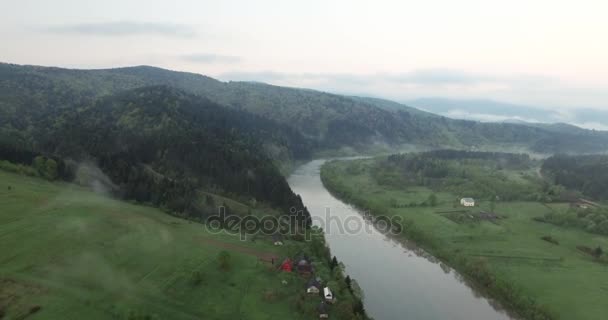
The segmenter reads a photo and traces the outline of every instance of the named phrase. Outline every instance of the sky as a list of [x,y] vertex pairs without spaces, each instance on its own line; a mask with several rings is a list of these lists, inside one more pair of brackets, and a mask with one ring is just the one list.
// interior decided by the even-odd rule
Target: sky
[[280,85],[312,88],[332,92],[382,97],[402,101],[424,97],[487,99],[567,110],[580,108],[608,110],[608,0],[514,0],[504,1],[482,0],[405,0],[393,1],[321,0],[199,1],[117,0],[94,1],[82,0],[0,0],[0,62],[81,68],[104,68],[138,65],[150,65],[176,70],[200,73],[224,80],[260,81]]

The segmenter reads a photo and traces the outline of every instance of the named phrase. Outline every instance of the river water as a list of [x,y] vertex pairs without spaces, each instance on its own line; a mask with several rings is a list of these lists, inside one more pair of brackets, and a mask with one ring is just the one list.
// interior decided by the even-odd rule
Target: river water
[[[512,319],[503,312],[496,310],[488,300],[478,294],[464,282],[459,275],[420,250],[406,246],[386,236],[374,228],[370,222],[359,218],[363,216],[355,209],[332,196],[325,188],[320,179],[320,167],[326,160],[315,160],[301,166],[289,177],[288,182],[295,193],[300,194],[312,217],[314,223],[324,227],[327,241],[332,253],[345,265],[346,273],[358,282],[364,293],[364,305],[369,315],[377,320],[393,319],[404,320],[506,320]],[[350,231],[358,230],[357,220],[362,227],[358,232],[346,232],[346,228],[339,229],[337,221],[349,221]],[[327,211],[333,223],[328,225]]]

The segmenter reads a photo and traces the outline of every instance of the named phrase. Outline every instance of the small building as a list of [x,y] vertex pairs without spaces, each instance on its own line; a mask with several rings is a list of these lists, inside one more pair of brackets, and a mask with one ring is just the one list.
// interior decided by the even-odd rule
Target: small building
[[292,267],[293,263],[292,263],[291,259],[287,258],[287,260],[286,258],[282,264],[281,263],[280,269],[284,272],[292,272]]
[[317,308],[317,309],[319,316],[320,319],[325,319],[329,318],[328,309],[328,307],[324,301],[321,301],[321,302]]
[[460,204],[466,207],[474,207],[475,205],[475,200],[472,198],[463,198],[460,200]]
[[280,233],[276,233],[272,235],[273,244],[276,246],[282,246],[283,244],[283,239],[281,234]]
[[298,261],[298,262],[295,267],[296,267],[296,271],[301,275],[310,275],[313,273],[313,269],[312,265],[308,259],[304,258],[303,258]]
[[334,299],[333,294],[329,288],[330,287],[324,287],[323,291],[324,295],[324,298],[326,302],[328,302],[333,303]]
[[319,278],[315,278],[317,279],[310,279],[306,285],[306,293],[309,294],[319,294],[321,287],[320,281]]

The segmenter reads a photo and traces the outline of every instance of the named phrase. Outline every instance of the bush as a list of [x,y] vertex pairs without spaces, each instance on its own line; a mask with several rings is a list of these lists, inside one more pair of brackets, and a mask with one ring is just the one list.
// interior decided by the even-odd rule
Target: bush
[[26,166],[19,164],[15,164],[5,160],[1,160],[3,161],[0,161],[0,169],[10,172],[24,175],[33,176],[39,176],[38,172],[33,168],[28,166]]
[[559,245],[559,242],[557,240],[550,236],[545,236],[541,237],[541,239],[556,245]]
[[603,252],[602,248],[599,245],[597,248],[593,250],[593,256],[597,258],[600,258],[602,256]]
[[191,277],[191,281],[192,285],[197,286],[198,286],[203,283],[205,279],[204,275],[201,271],[195,270],[197,271],[193,271]]

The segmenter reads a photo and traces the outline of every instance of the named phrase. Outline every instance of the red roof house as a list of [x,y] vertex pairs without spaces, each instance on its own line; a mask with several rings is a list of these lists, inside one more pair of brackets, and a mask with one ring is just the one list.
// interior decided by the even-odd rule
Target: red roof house
[[280,269],[285,272],[292,272],[292,265],[293,265],[292,261],[288,258],[287,259],[286,258],[282,264],[281,263]]

